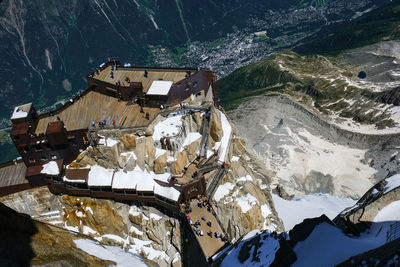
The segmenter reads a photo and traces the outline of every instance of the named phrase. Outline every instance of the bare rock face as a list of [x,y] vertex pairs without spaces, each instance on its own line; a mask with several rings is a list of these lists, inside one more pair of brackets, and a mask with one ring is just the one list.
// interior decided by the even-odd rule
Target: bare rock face
[[212,113],[212,117],[210,127],[210,135],[212,139],[216,142],[220,141],[222,137],[222,132],[223,134],[222,128],[220,114],[218,110],[213,109]]
[[202,117],[200,112],[197,112],[193,114],[192,117],[194,121],[194,122],[197,126],[199,131],[201,129],[202,125]]
[[78,162],[77,166],[86,166],[86,164],[91,165],[95,165],[97,164],[105,168],[112,169],[120,168],[119,167],[119,154],[117,146],[110,147],[106,146],[99,146],[97,147],[90,147],[85,151],[85,155],[82,158],[80,162]]
[[134,135],[128,134],[124,134],[120,139],[121,143],[123,144],[124,150],[130,151],[134,149],[136,146],[136,137]]
[[189,145],[184,147],[184,151],[186,151],[188,160],[191,161],[193,161],[196,157],[196,151],[198,150],[201,140],[201,138],[193,142]]
[[232,146],[233,157],[230,165],[228,174],[224,178],[215,193],[213,199],[216,211],[220,220],[222,226],[231,239],[236,239],[254,229],[262,229],[272,231],[283,231],[283,225],[275,210],[268,186],[268,179],[263,172],[253,172],[247,162],[251,160],[252,155],[247,153],[243,139],[234,139]]
[[167,162],[167,154],[164,154],[155,159],[154,168],[154,172],[158,174],[162,174],[166,172]]
[[[82,237],[89,236],[105,245],[118,246],[137,254],[161,266],[181,265],[180,253],[182,252],[181,244],[180,223],[177,219],[170,217],[151,207],[132,206],[110,200],[75,197],[66,195],[56,196],[50,193],[46,187],[40,187],[0,198],[2,202],[13,209],[27,214],[40,221],[80,233]],[[99,265],[90,263],[86,265]]]
[[29,266],[33,265],[62,266],[108,266],[115,263],[97,258],[77,248],[74,242],[75,239],[86,239],[87,237],[70,232],[51,225],[34,221],[28,216],[20,214],[0,203],[0,264],[3,266]]
[[96,164],[97,164],[89,155],[88,151],[84,151],[79,155],[78,156],[75,161],[71,162],[69,166],[71,168],[83,168],[87,166],[87,165],[92,166]]
[[138,139],[136,143],[136,147],[134,151],[137,156],[137,163],[141,169],[146,169],[146,166],[151,169],[153,168],[156,150],[153,139],[150,135],[149,137],[145,137]]
[[188,161],[187,157],[185,152],[179,152],[179,153],[177,157],[176,161],[172,162],[171,166],[170,167],[172,174],[176,175],[182,173],[183,170],[186,165],[187,165]]
[[130,154],[126,155],[124,154],[120,154],[119,157],[118,161],[119,163],[119,167],[125,171],[131,171],[135,168],[136,164],[136,158]]

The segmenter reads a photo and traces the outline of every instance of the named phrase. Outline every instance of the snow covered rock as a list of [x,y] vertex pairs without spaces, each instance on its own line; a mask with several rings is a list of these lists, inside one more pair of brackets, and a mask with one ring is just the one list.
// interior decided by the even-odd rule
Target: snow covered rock
[[[229,171],[215,192],[214,197],[215,208],[221,223],[221,225],[232,239],[237,239],[249,232],[256,229],[283,230],[282,222],[278,217],[273,205],[273,202],[269,190],[264,189],[265,184],[263,184],[262,179],[266,179],[261,170],[254,172],[247,164],[246,160],[237,160],[231,162]],[[235,157],[245,159],[250,156],[246,151],[243,140],[234,138],[232,152]]]

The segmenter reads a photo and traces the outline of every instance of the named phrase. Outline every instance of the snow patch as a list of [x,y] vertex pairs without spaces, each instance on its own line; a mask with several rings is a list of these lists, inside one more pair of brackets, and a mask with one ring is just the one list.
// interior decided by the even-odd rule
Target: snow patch
[[152,213],[149,214],[151,215],[149,215],[151,219],[152,219],[157,221],[161,219],[162,217],[156,214]]
[[246,175],[246,176],[238,178],[237,181],[237,182],[246,181],[252,181],[253,180],[251,176],[250,175]]
[[383,222],[396,221],[400,221],[400,200],[396,201],[394,201],[380,210],[373,220],[373,222]]
[[338,197],[327,194],[318,194],[308,195],[290,200],[283,199],[276,195],[271,193],[272,198],[278,215],[282,220],[286,231],[291,230],[296,224],[301,223],[304,219],[309,218],[318,217],[324,214],[329,218],[332,219],[344,209],[344,208],[352,206],[357,202],[353,199],[342,197]]
[[226,162],[227,156],[229,149],[230,140],[232,131],[232,127],[229,122],[227,118],[223,112],[222,111],[218,111],[220,112],[221,123],[223,132],[223,135],[221,139],[220,150],[219,162]]
[[227,195],[228,195],[230,191],[234,188],[235,185],[229,182],[226,182],[225,184],[219,185],[216,191],[213,196],[214,200],[218,202],[219,201]]
[[148,266],[144,262],[139,256],[132,253],[124,250],[118,247],[108,246],[104,246],[94,241],[85,239],[74,240],[76,247],[87,253],[100,259],[112,261],[117,263],[117,266]]
[[[257,261],[252,262],[252,256],[242,263],[238,261],[239,254],[245,242],[249,240],[257,234],[259,234],[259,230],[255,230],[248,233],[238,245],[237,247],[233,248],[223,260],[220,267],[245,266],[267,266],[271,265],[275,258],[275,253],[279,250],[280,246],[279,244],[279,240],[275,238],[268,233],[262,233],[260,239],[263,242],[259,242],[260,246],[257,251],[257,256],[260,260],[260,262],[255,262]],[[250,255],[252,255],[253,255],[254,247],[255,246],[251,247]]]
[[387,184],[384,189],[384,193],[382,194],[385,194],[394,189],[398,187],[400,187],[400,174],[397,174],[395,175],[385,179],[387,182]]
[[239,205],[242,210],[243,213],[245,213],[250,210],[253,206],[258,205],[258,201],[255,197],[248,193],[246,195],[238,197],[236,199],[237,204]]

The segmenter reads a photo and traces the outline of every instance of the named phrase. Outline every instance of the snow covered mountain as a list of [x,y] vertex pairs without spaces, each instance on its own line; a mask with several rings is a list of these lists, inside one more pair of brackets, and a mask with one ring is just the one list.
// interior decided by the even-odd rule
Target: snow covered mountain
[[[278,234],[265,231],[253,231],[249,233],[221,255],[219,261],[222,266],[324,266],[373,265],[378,263],[383,266],[391,266],[399,263],[400,245],[399,241],[400,235],[400,175],[395,175],[378,183],[354,206],[347,209],[338,215],[333,222],[323,215],[313,219],[306,219],[287,233]],[[296,208],[296,213],[303,213],[304,209]],[[362,220],[363,226],[359,227]]]

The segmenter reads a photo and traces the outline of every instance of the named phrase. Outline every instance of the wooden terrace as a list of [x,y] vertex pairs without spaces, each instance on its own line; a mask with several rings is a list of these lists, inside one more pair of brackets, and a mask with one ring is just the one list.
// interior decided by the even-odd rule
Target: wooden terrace
[[17,163],[9,163],[1,164],[5,166],[0,167],[0,187],[4,187],[9,186],[27,183],[29,182],[25,179],[26,168],[25,164],[23,162],[19,162]]
[[[186,70],[165,69],[138,69],[119,67],[114,67],[113,71],[111,65],[99,71],[99,74],[93,73],[93,78],[112,84],[114,84],[120,80],[121,86],[129,86],[128,82],[125,81],[127,76],[131,82],[141,82],[143,87],[143,93],[147,92],[153,81],[159,80],[172,81],[175,83],[185,78],[187,74]],[[111,72],[113,72],[114,78],[111,78]],[[145,70],[147,71],[147,77],[145,77]]]
[[[116,98],[94,91],[89,91],[88,93],[79,98],[73,103],[60,112],[55,114],[54,116],[48,116],[40,118],[35,132],[36,134],[45,133],[47,128],[48,123],[53,122],[58,120],[57,117],[63,121],[68,131],[71,131],[90,128],[93,120],[97,125],[99,121],[107,120],[107,125],[112,125],[112,121],[116,120],[116,126],[125,128],[147,126],[156,115],[160,112],[160,108],[154,108],[144,107],[142,113],[138,104],[130,104],[126,101],[119,100]],[[149,119],[146,118],[146,113],[149,113]]]
[[0,164],[0,196],[3,196],[17,192],[31,188],[28,181],[25,177],[26,170],[26,166],[23,162],[20,161],[16,162],[9,162]]
[[[213,214],[207,210],[207,207],[201,207],[201,208],[197,206],[198,200],[192,200],[191,205],[192,211],[185,216],[191,217],[193,224],[198,220],[200,221],[200,226],[197,228],[204,232],[204,236],[200,236],[195,233],[194,234],[206,258],[208,259],[218,252],[226,244],[220,238],[216,238],[214,234],[215,232],[219,232],[219,234],[223,235],[222,229],[217,220]],[[207,221],[211,221],[211,227],[207,225]],[[212,232],[212,237],[206,234],[210,231]],[[206,220],[202,220],[203,215]]]

